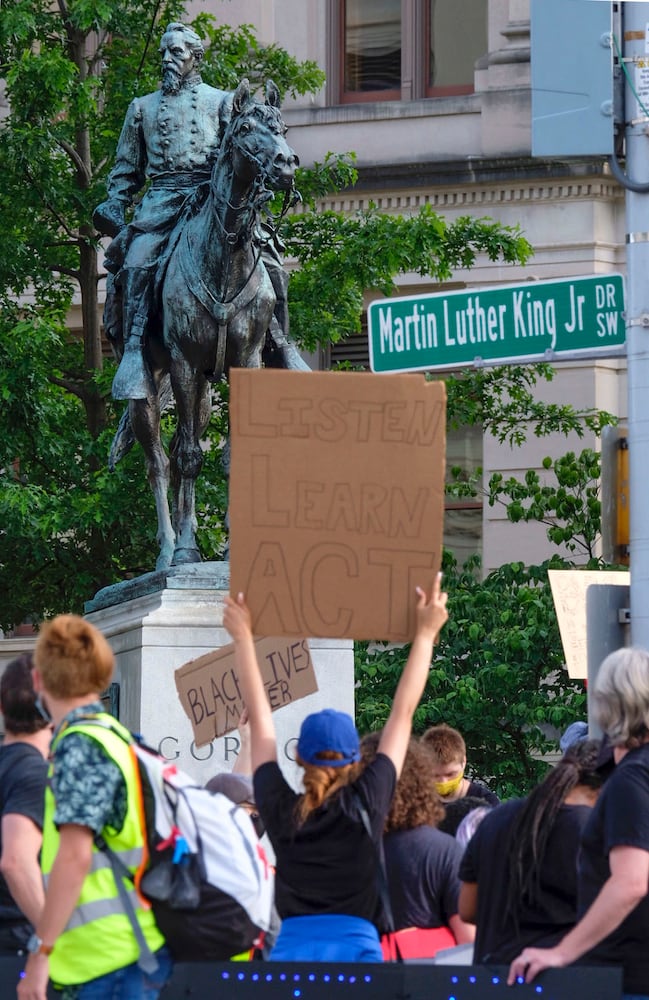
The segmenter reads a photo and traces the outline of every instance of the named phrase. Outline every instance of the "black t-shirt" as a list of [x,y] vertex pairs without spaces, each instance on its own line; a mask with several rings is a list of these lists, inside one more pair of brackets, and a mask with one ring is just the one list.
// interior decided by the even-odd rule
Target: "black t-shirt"
[[286,782],[277,763],[269,762],[260,766],[254,773],[255,801],[276,855],[275,902],[281,918],[319,914],[342,914],[360,917],[379,925],[380,921],[377,854],[356,811],[352,789],[358,791],[368,813],[375,843],[378,844],[395,789],[396,775],[393,763],[387,756],[380,754],[365,769],[354,785],[345,787],[311,814],[303,825],[296,824],[295,811],[299,796]]
[[462,848],[453,837],[426,824],[409,830],[391,832],[384,837],[384,848],[387,876],[395,926],[397,930],[408,927],[429,928],[448,926],[448,918],[458,913],[459,878],[458,873],[463,853]]
[[495,808],[485,816],[467,846],[460,868],[460,880],[478,884],[477,921],[474,960],[477,964],[508,964],[527,946],[552,947],[575,925],[577,912],[577,858],[582,831],[592,811],[588,806],[562,806],[555,820],[540,869],[540,886],[533,906],[521,900],[518,912],[518,934],[512,916],[506,915],[507,883],[507,864],[513,845],[511,841],[512,829],[524,800],[510,800]]
[[485,785],[478,781],[470,781],[469,787],[465,797],[479,798],[484,800],[486,804],[493,806],[499,805],[500,801],[497,795],[493,792]]
[[[627,752],[604,785],[583,835],[579,866],[579,915],[584,915],[610,876],[609,853],[615,846],[627,846],[649,851],[649,744]],[[580,960],[584,964],[614,964],[623,966],[623,993],[647,994],[649,990],[649,895],[645,897],[614,932]]]
[[[41,753],[34,747],[22,741],[0,747],[0,817],[10,814],[18,814],[30,818],[41,830],[43,823],[44,799],[48,766]],[[5,880],[0,873],[0,927],[24,927],[30,931],[30,926],[12,898]],[[0,825],[0,854],[2,849]]]

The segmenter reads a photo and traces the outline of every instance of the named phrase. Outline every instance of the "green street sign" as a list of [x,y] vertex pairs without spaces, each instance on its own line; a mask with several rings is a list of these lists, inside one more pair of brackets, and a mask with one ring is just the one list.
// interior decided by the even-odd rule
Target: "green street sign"
[[385,299],[372,302],[368,310],[368,328],[371,369],[378,373],[450,369],[491,364],[511,364],[549,360],[569,360],[591,357],[625,355],[624,282],[622,275],[612,274],[509,285],[464,291]]

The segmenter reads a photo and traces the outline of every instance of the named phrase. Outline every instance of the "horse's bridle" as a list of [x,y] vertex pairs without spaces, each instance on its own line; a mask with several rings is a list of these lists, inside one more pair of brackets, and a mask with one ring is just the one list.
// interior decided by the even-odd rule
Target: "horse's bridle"
[[[272,167],[264,164],[261,159],[241,144],[236,143],[238,136],[234,133],[228,137],[227,147],[223,147],[220,155],[231,154],[236,145],[237,153],[257,167],[248,196],[242,205],[235,205],[215,191],[213,180],[213,172],[209,182],[211,195],[233,211],[247,213],[250,221],[238,232],[229,232],[216,216],[223,235],[224,242],[233,249],[246,233],[252,238],[252,229],[256,213],[272,199],[274,192],[265,186]],[[218,299],[202,279],[198,267],[193,272],[194,281],[198,275],[204,297],[198,296],[208,310],[216,317],[243,296],[257,270],[264,248],[276,239],[279,228],[288,211],[300,198],[293,184],[285,192],[281,210],[276,217],[267,209],[266,216],[272,221],[267,223],[268,237],[254,241],[257,249],[249,272],[244,282],[229,299]],[[215,373],[222,370],[224,362],[228,319],[218,320],[219,325],[214,370],[212,374],[204,373],[208,381],[213,381]],[[187,238],[186,243],[189,259],[193,259],[191,244]],[[231,267],[228,260],[227,271]],[[226,287],[228,274],[226,270]],[[210,310],[208,302],[213,306]]]

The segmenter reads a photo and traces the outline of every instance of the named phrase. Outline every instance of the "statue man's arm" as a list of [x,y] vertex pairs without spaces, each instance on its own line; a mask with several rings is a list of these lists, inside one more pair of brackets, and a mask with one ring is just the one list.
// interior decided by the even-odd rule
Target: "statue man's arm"
[[110,236],[115,236],[125,224],[125,213],[132,204],[134,196],[141,190],[145,183],[147,162],[146,145],[142,125],[142,113],[139,100],[135,99],[129,106],[118,142],[115,161],[107,182],[108,199],[96,208],[93,217],[94,224],[99,231]]

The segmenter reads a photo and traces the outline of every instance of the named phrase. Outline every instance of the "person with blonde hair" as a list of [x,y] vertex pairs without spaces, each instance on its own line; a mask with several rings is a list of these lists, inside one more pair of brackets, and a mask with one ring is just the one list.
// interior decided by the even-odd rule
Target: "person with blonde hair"
[[444,723],[427,728],[421,739],[429,754],[431,762],[431,775],[438,793],[446,805],[466,797],[479,798],[494,806],[499,804],[499,799],[487,786],[476,780],[471,780],[465,776],[467,761],[466,745],[463,737],[459,731]]
[[[351,716],[329,708],[310,715],[301,724],[296,756],[303,769],[303,794],[296,793],[285,780],[278,765],[274,723],[256,657],[249,611],[242,596],[226,599],[224,622],[234,641],[237,671],[249,717],[255,800],[276,855],[276,905],[283,924],[270,959],[292,961],[382,961],[378,928],[381,912],[376,852],[408,746],[413,715],[425,687],[435,640],[447,617],[446,599],[437,576],[430,598],[417,587],[417,629],[408,660],[394,696],[391,712],[381,735],[375,760],[363,767],[358,734]],[[374,849],[359,810],[359,799],[371,830]]]
[[605,783],[582,836],[578,870],[579,919],[576,925],[551,948],[525,947],[511,964],[507,982],[514,983],[519,977],[530,983],[544,968],[567,966],[580,960],[587,964],[623,966],[623,996],[629,1000],[649,1000],[649,749],[649,652],[636,648],[622,648],[612,653],[603,661],[591,689],[595,716],[613,747],[615,766]]
[[[130,735],[104,708],[100,698],[113,676],[114,656],[106,639],[93,625],[76,615],[59,615],[41,627],[34,653],[34,685],[41,709],[53,722],[49,786],[46,791],[41,864],[46,886],[44,906],[28,945],[29,957],[17,990],[19,1000],[45,1000],[48,978],[63,989],[62,1000],[154,1000],[171,974],[171,961],[152,913],[125,878],[118,884],[108,855],[101,848],[105,845],[118,857],[133,880],[147,861],[137,766],[129,748]],[[135,911],[138,929],[136,934],[122,902],[122,892],[128,893]]]

